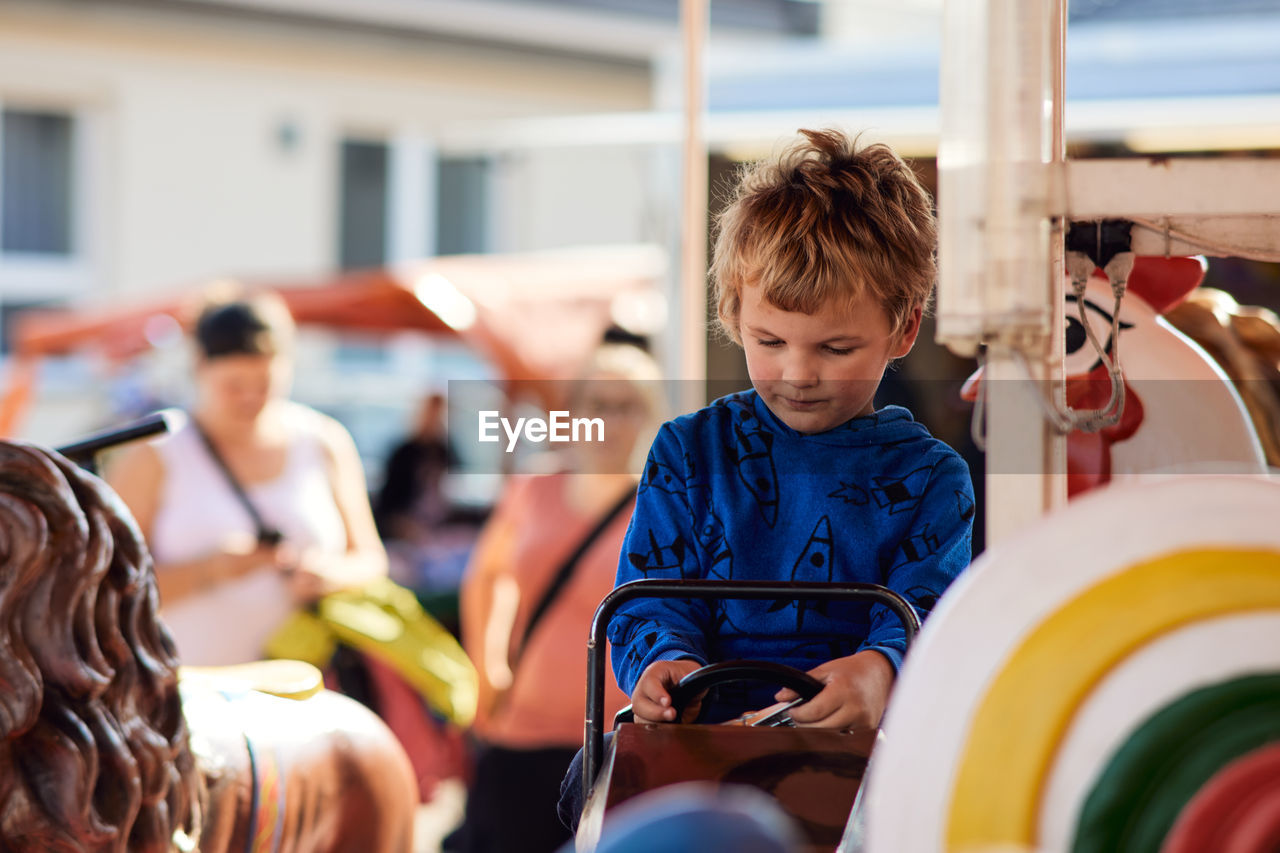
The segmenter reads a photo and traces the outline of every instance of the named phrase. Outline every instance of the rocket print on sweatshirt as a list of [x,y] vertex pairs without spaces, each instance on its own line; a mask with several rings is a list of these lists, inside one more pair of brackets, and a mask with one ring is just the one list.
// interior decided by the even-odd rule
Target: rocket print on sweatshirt
[[902,477],[874,477],[875,487],[870,491],[876,505],[890,515],[915,510],[923,496],[933,470],[932,466],[925,466],[914,469]]
[[650,460],[646,465],[638,490],[638,495],[651,488],[665,492],[680,499],[687,507],[686,488],[685,480],[672,467],[660,462]]
[[747,406],[736,400],[729,403],[734,412],[733,426],[734,444],[729,449],[729,456],[735,463],[738,475],[753,497],[762,518],[771,529],[776,525],[778,513],[778,480],[773,457],[774,434],[765,430],[762,424]]
[[733,580],[733,554],[728,544],[723,524],[715,513],[708,499],[703,517],[696,531],[700,552],[706,560],[705,576],[709,578],[729,580]]
[[[829,517],[824,515],[819,519],[791,570],[790,580],[794,582],[812,582],[831,583],[833,575],[833,542]],[[791,605],[796,607],[796,630],[802,630],[806,611],[813,608],[825,615],[827,610],[827,600],[813,601],[784,599],[774,601],[767,612],[777,612]]]
[[695,560],[689,545],[682,535],[675,533],[671,541],[664,543],[660,541],[651,529],[647,534],[648,546],[647,552],[628,552],[627,557],[632,566],[647,580],[652,572],[664,577],[678,577],[683,580],[692,575],[696,575],[696,571],[686,571],[685,562]]
[[938,551],[940,544],[939,536],[931,530],[931,523],[925,522],[918,530],[914,531],[900,542],[893,553],[892,561],[887,570],[893,571],[911,563],[918,563],[931,557]]
[[841,480],[840,488],[829,493],[828,498],[837,499],[854,506],[866,506],[870,500],[868,491],[855,483],[847,483]]

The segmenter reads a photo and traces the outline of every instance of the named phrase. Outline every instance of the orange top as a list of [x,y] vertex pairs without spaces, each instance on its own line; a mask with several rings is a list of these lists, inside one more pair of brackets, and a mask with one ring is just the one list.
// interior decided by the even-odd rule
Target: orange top
[[[601,599],[613,589],[622,541],[631,515],[627,508],[620,512],[579,559],[570,578],[532,633],[504,692],[501,681],[535,607],[560,567],[597,523],[601,514],[584,515],[567,504],[566,490],[571,473],[513,477],[475,548],[461,587],[461,623],[464,645],[480,675],[479,709],[473,730],[489,742],[516,749],[580,745],[583,737],[586,676],[586,642],[591,619]],[[610,671],[607,675],[605,725],[627,701]]]

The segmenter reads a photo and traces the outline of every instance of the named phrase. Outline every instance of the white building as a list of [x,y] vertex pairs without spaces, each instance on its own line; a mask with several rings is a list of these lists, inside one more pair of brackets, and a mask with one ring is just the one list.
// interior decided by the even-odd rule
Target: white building
[[[50,305],[113,306],[222,277],[299,277],[439,253],[520,251],[572,245],[672,242],[680,177],[673,144],[572,145],[574,134],[545,145],[528,142],[530,121],[647,113],[655,107],[654,67],[680,47],[675,1],[627,6],[627,2],[477,0],[1,0],[0,22],[0,313],[10,319],[25,308]],[[380,381],[332,383],[310,364],[311,383],[298,394],[338,412],[399,429],[399,420],[353,412],[359,404],[389,396],[407,412],[405,392],[434,379],[431,347],[420,342],[390,348],[348,344],[335,351],[348,373],[366,365]],[[94,365],[79,363],[46,369],[37,406],[20,434],[55,444],[114,416],[119,383],[92,382]],[[753,0],[728,10],[727,32],[763,39],[814,20],[812,10],[790,0]],[[335,349],[321,344],[308,357],[328,362]],[[523,140],[504,136],[519,124]]]

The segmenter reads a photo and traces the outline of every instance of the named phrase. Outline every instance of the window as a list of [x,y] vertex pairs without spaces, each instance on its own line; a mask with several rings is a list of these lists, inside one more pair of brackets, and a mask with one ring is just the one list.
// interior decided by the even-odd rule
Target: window
[[389,164],[388,147],[385,143],[349,140],[343,140],[341,150],[341,179],[339,257],[340,266],[345,269],[382,265],[387,253],[388,174]]
[[0,253],[70,257],[74,247],[73,225],[73,119],[67,114],[4,109],[0,119]]
[[343,269],[381,266],[394,261],[440,255],[484,253],[491,250],[490,225],[493,176],[492,161],[485,156],[439,156],[429,141],[406,131],[381,140],[349,138],[341,140],[337,261]]
[[437,191],[437,253],[441,255],[483,253],[489,249],[486,225],[488,216],[489,178],[489,160],[481,157],[449,157],[439,159]]
[[94,280],[91,224],[96,221],[93,201],[99,198],[90,183],[96,170],[89,155],[93,136],[92,121],[84,110],[59,106],[31,106],[0,103],[0,312],[0,355],[7,351],[12,316],[29,306],[54,304],[88,293]]

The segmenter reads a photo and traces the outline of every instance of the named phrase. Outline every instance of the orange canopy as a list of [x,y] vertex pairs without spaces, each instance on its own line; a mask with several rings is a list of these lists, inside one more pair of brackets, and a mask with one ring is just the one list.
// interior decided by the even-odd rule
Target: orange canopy
[[[511,393],[531,393],[550,406],[558,396],[549,381],[570,378],[611,322],[624,320],[628,310],[653,311],[665,265],[664,253],[655,247],[629,246],[562,250],[523,254],[443,257],[384,268],[352,271],[314,279],[248,279],[240,281],[247,290],[268,289],[280,293],[299,324],[375,332],[416,331],[460,339],[495,366]],[[158,324],[171,328],[175,321],[185,330],[193,323],[197,297],[208,287],[199,286],[119,309],[100,307],[26,313],[19,318],[12,339],[16,366],[0,407],[0,435],[11,435],[31,396],[35,364],[41,357],[87,352],[119,362],[147,351]]]

